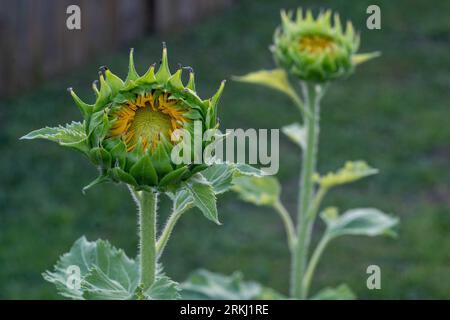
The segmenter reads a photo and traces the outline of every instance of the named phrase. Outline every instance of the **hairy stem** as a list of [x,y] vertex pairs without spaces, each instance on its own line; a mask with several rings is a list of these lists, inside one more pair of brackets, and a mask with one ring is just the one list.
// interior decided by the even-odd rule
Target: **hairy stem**
[[157,258],[156,251],[156,225],[157,203],[157,193],[153,192],[143,191],[137,192],[132,192],[133,196],[138,203],[139,213],[139,251],[140,267],[139,271],[140,275],[140,285],[144,291],[148,289],[154,283],[156,274],[156,262]]
[[320,99],[317,93],[315,85],[302,83],[304,93],[304,97],[311,113],[311,117],[306,117],[304,123],[306,131],[306,147],[303,153],[303,157],[299,188],[299,199],[297,225],[298,238],[292,259],[291,280],[291,296],[298,299],[306,299],[303,283],[303,279],[307,263],[309,246],[313,223],[313,219],[308,219],[308,212],[313,195],[313,178],[316,168],[316,158],[318,146]]
[[287,235],[288,245],[290,250],[292,251],[295,246],[296,240],[295,229],[291,217],[289,213],[281,202],[277,201],[274,205],[274,207],[277,212],[280,216],[284,224]]

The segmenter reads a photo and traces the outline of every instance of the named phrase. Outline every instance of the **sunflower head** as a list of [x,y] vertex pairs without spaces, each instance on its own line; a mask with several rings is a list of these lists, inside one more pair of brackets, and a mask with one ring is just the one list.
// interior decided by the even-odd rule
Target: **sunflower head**
[[[215,95],[211,99],[202,100],[195,91],[194,74],[191,68],[180,68],[172,75],[169,69],[167,51],[164,45],[160,67],[156,70],[153,64],[144,75],[140,76],[136,71],[133,59],[133,49],[130,53],[128,75],[124,81],[105,67],[100,68],[100,80],[92,85],[96,95],[95,103],[89,104],[82,101],[70,87],[69,91],[84,117],[83,123],[71,123],[65,127],[45,128],[34,131],[22,138],[29,139],[42,138],[58,142],[62,145],[71,147],[83,151],[99,169],[101,175],[87,187],[106,181],[124,182],[138,189],[152,189],[167,190],[175,187],[180,183],[206,167],[204,163],[175,164],[172,160],[171,153],[173,149],[183,138],[177,135],[176,129],[183,129],[193,137],[195,127],[201,126],[203,131],[217,128],[217,104],[224,86],[224,81]],[[185,86],[182,81],[182,74],[186,69],[190,78]],[[213,140],[209,143],[201,142],[202,151]]]
[[328,10],[320,13],[315,19],[309,9],[304,16],[302,9],[298,9],[295,19],[292,12],[281,11],[282,24],[275,30],[274,43],[271,49],[278,65],[284,68],[290,73],[299,78],[306,81],[323,82],[346,76],[351,73],[356,65],[375,57],[378,53],[365,54],[361,55],[356,54],[359,46],[359,36],[355,32],[352,24],[348,21],[344,32],[338,13],[334,14],[332,22],[332,12]]

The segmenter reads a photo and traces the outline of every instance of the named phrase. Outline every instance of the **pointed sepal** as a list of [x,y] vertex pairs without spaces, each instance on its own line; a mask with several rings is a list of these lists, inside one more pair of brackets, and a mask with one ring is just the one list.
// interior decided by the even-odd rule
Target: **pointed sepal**
[[195,82],[195,77],[194,72],[191,68],[189,71],[189,78],[188,83],[186,87],[191,90],[195,92],[196,91]]
[[156,82],[155,71],[155,64],[152,64],[146,73],[136,81],[139,83],[146,84],[148,84]]
[[184,86],[181,79],[182,75],[182,69],[180,68],[170,77],[168,81],[171,86],[176,89],[180,90],[184,90]]
[[134,59],[134,49],[132,48],[130,49],[129,58],[129,67],[128,74],[126,79],[125,84],[127,84],[131,81],[134,81],[138,79],[139,77],[139,76],[135,68]]
[[211,107],[215,109],[221,96],[224,88],[225,86],[226,80],[223,80],[221,83],[219,88],[215,94],[210,100],[211,102]]
[[355,66],[363,63],[378,57],[381,56],[381,52],[377,52],[358,54],[356,54],[352,56],[352,62]]
[[105,68],[104,75],[105,73],[105,79],[112,91],[112,94],[115,95],[120,90],[124,87],[124,83],[121,78],[111,72],[108,68]]
[[101,109],[108,101],[110,97],[112,92],[111,88],[106,81],[103,75],[104,74],[100,74],[100,87],[99,94],[95,103],[94,109],[93,111],[95,112]]
[[171,75],[168,63],[167,49],[165,43],[163,43],[163,48],[162,55],[161,64],[155,76],[158,82],[163,83],[167,82]]
[[99,96],[98,84],[98,80],[94,80],[92,83],[92,88],[95,94],[96,98]]
[[72,88],[68,88],[68,90],[72,97],[75,103],[80,110],[83,116],[84,117],[85,117],[91,113],[92,113],[93,107],[93,105],[88,104],[82,101],[76,94]]

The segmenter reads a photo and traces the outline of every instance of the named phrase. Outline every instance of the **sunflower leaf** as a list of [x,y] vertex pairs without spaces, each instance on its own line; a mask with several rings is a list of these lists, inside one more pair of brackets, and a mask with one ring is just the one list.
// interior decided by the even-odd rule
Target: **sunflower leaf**
[[235,169],[234,166],[227,163],[221,163],[219,164],[214,164],[209,167],[201,172],[201,175],[210,183],[214,190],[215,194],[221,194],[229,190],[232,186],[233,177]]
[[202,269],[200,269],[192,273],[186,281],[181,284],[181,299],[206,300],[252,300],[256,299],[261,300],[268,300],[285,299],[285,297],[271,288],[264,287],[258,283],[251,281],[244,281],[243,276],[240,272],[235,272],[228,276],[223,274],[215,273]]
[[138,283],[138,264],[133,260],[127,257],[121,249],[117,249],[106,241],[102,240],[90,242],[83,236],[75,242],[69,252],[61,256],[55,267],[53,272],[47,271],[43,275],[44,279],[54,284],[60,294],[66,297],[74,299],[128,299],[132,298],[137,287]]
[[292,124],[282,127],[282,132],[293,142],[299,146],[303,149],[305,149],[306,143],[306,132],[304,127],[303,127],[298,123],[292,123]]
[[269,87],[276,90],[280,91],[295,99],[299,99],[295,91],[292,87],[289,82],[287,73],[282,69],[275,69],[273,70],[262,70],[254,72],[249,73],[243,76],[237,76],[233,77],[233,80],[250,83],[258,84]]
[[211,185],[206,179],[201,176],[193,176],[186,185],[187,189],[192,197],[194,205],[200,209],[200,210],[206,218],[220,225],[218,218],[218,213],[216,203],[216,198],[213,187]]
[[172,280],[164,274],[159,273],[156,278],[154,282],[151,287],[144,292],[144,297],[149,300],[174,300],[180,298],[180,288],[178,283]]
[[345,284],[342,284],[337,287],[333,288],[334,287],[327,287],[321,290],[315,295],[310,299],[312,300],[352,300],[356,299],[356,296],[349,286]]
[[[325,236],[332,238],[345,235],[362,235],[369,236],[388,235],[395,236],[395,233],[393,229],[398,223],[399,219],[386,214],[375,208],[359,208],[346,211],[346,212],[341,215],[332,214],[334,215],[321,214],[322,219],[326,222],[327,228]],[[330,209],[324,211],[324,213],[330,211]]]
[[233,185],[232,190],[238,193],[240,198],[244,201],[252,203],[256,205],[264,205],[271,206],[278,202],[281,191],[281,187],[277,179],[273,177],[269,176],[260,177],[244,176],[233,178]]
[[316,175],[314,179],[323,187],[328,188],[353,182],[361,179],[368,176],[373,175],[378,173],[378,170],[369,166],[366,162],[362,161],[347,161],[343,167],[335,172],[330,172],[322,176]]
[[52,127],[46,127],[41,129],[35,130],[20,138],[21,140],[44,139],[59,143],[61,146],[70,147],[78,150],[86,154],[88,153],[89,147],[87,143],[87,137],[85,131],[85,127],[84,123],[78,122],[73,122],[64,126]]

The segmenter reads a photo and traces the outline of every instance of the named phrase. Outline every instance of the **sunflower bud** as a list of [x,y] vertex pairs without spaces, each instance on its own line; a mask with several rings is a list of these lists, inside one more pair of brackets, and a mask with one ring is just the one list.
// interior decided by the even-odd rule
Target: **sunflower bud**
[[[86,154],[92,162],[99,168],[100,176],[84,189],[106,181],[124,182],[138,189],[156,188],[163,190],[175,187],[180,183],[206,167],[204,164],[174,164],[171,159],[171,152],[176,143],[173,133],[178,129],[184,129],[193,136],[194,121],[200,123],[203,131],[217,128],[217,104],[223,89],[223,82],[217,93],[210,99],[202,100],[195,91],[194,76],[193,70],[189,68],[189,80],[186,86],[181,81],[183,69],[181,67],[172,75],[168,65],[167,50],[164,45],[161,63],[157,71],[153,64],[144,75],[139,76],[135,69],[132,49],[129,60],[129,71],[125,82],[114,74],[106,67],[102,67],[99,73],[99,82],[93,86],[97,98],[94,104],[88,104],[82,101],[70,87],[69,91],[84,118],[84,123],[73,123],[63,127],[36,130],[22,138],[29,139],[42,138],[58,142],[62,145],[72,147]],[[202,143],[202,148],[206,147],[208,143]]]
[[356,65],[378,56],[378,53],[362,54],[356,54],[359,46],[359,35],[355,33],[352,23],[348,21],[344,32],[338,13],[334,15],[332,22],[332,12],[328,10],[319,14],[315,19],[309,9],[304,16],[302,9],[298,9],[294,20],[292,12],[281,11],[282,22],[275,32],[274,39],[274,44],[271,48],[275,60],[279,66],[285,68],[288,72],[305,81],[324,82],[336,79],[350,74]]

